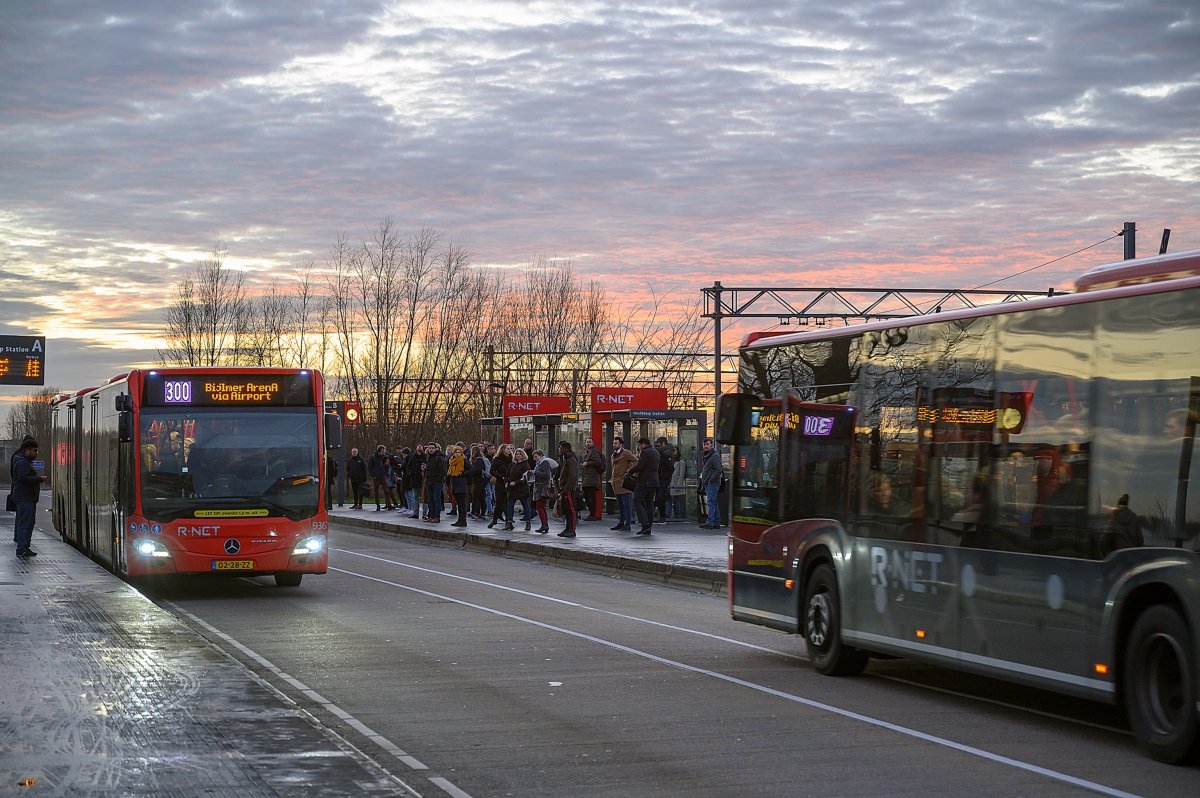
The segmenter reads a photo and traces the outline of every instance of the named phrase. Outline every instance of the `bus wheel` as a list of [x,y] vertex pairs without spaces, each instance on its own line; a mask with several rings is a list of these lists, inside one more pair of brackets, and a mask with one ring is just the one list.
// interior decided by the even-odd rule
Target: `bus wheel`
[[1198,728],[1196,712],[1196,690],[1192,643],[1186,623],[1176,609],[1159,605],[1146,610],[1135,623],[1128,642],[1122,671],[1125,702],[1129,720],[1138,743],[1156,760],[1168,763],[1178,763],[1192,758],[1197,752]]
[[841,640],[841,625],[839,600],[835,573],[829,564],[820,564],[814,571],[808,580],[806,593],[804,627],[806,635],[808,654],[815,670],[826,675],[857,675],[865,668],[868,658],[864,652],[846,645]]
[[278,587],[295,587],[300,585],[303,577],[303,573],[287,572],[274,573],[274,578]]

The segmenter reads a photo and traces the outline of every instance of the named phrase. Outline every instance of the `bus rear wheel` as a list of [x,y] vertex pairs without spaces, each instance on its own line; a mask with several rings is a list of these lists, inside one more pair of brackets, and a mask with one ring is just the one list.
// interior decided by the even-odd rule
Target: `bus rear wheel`
[[836,576],[831,566],[823,563],[816,567],[807,582],[804,625],[808,654],[815,670],[822,674],[834,676],[856,675],[862,672],[869,660],[866,653],[844,644],[841,637],[840,601],[838,596]]
[[1156,760],[1168,763],[1179,763],[1195,758],[1199,739],[1196,708],[1197,690],[1191,637],[1186,623],[1178,611],[1170,607],[1159,605],[1146,610],[1136,621],[1127,644],[1123,670],[1123,687],[1128,718],[1138,743]]
[[278,587],[296,587],[301,584],[303,575],[302,573],[288,572],[278,572],[273,576]]

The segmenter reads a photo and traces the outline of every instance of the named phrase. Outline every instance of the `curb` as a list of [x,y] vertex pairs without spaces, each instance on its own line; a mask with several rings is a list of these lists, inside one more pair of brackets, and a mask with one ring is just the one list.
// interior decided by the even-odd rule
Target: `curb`
[[581,569],[611,575],[617,578],[629,578],[725,596],[727,589],[727,574],[723,571],[642,560],[630,557],[567,547],[551,546],[532,541],[494,537],[470,532],[460,532],[432,527],[410,527],[405,525],[338,515],[330,517],[331,522],[401,536],[432,545],[441,545],[476,550],[498,556],[507,556],[539,561],[543,564]]

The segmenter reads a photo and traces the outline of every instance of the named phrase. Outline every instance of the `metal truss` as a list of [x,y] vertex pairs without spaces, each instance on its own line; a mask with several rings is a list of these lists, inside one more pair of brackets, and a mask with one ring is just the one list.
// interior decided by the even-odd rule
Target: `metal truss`
[[704,299],[704,317],[714,319],[713,362],[714,398],[722,392],[722,359],[721,323],[723,319],[774,318],[783,326],[795,319],[802,325],[812,323],[820,328],[832,320],[840,320],[843,324],[901,318],[1000,303],[1015,302],[1055,295],[1053,287],[1044,292],[976,289],[896,289],[861,287],[831,288],[801,287],[726,287],[716,280],[712,286],[701,289]]
[[[760,318],[862,321],[901,318],[949,309],[972,308],[990,304],[1020,301],[1056,294],[1053,288],[1043,292],[999,290],[921,289],[894,289],[859,287],[837,288],[791,287],[724,287],[718,280],[712,287],[701,289],[704,296],[704,316],[718,320],[726,318]],[[769,302],[775,304],[772,309],[751,310]]]

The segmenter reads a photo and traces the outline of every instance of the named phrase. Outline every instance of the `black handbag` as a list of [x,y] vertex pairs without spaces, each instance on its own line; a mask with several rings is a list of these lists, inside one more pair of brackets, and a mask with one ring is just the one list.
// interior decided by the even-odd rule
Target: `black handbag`
[[6,501],[6,511],[15,512],[17,508],[16,509],[16,504],[10,492],[7,496]]
[[638,483],[638,476],[635,474],[627,474],[623,477],[622,485],[623,489],[633,492],[636,488]]

